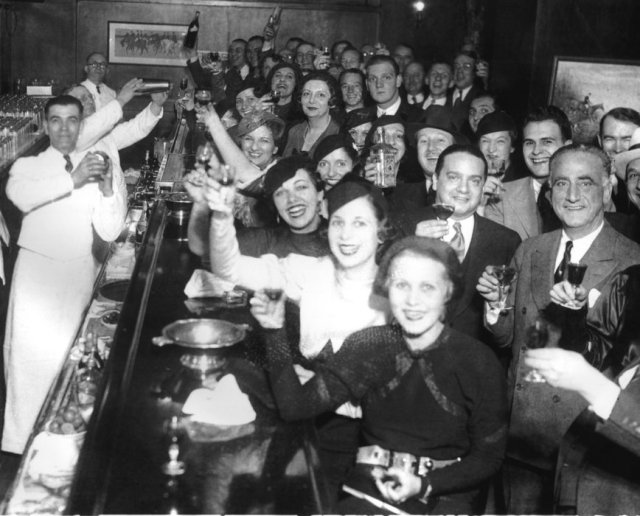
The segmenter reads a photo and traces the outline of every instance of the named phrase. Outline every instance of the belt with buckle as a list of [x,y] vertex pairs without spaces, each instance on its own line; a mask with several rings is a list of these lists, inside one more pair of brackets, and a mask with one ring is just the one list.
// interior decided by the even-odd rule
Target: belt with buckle
[[387,450],[377,445],[372,445],[358,448],[356,463],[385,467],[396,467],[409,472],[414,473],[420,476],[426,476],[431,470],[442,468],[460,462],[462,458],[458,457],[453,459],[445,460],[433,459],[429,457],[419,457],[409,453],[398,452]]

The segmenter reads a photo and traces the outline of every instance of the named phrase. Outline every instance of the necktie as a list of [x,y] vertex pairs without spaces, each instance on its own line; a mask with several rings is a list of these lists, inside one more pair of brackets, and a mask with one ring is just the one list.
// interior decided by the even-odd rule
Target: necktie
[[455,233],[452,239],[449,244],[457,254],[460,264],[463,261],[465,252],[465,243],[463,235],[461,230],[461,226],[459,222],[454,222],[453,227]]
[[66,162],[65,166],[65,170],[69,173],[71,173],[73,169],[73,165],[69,156],[70,155],[65,154],[63,156]]
[[454,102],[453,106],[454,108],[460,105],[462,101],[462,95],[460,91],[458,90],[456,90],[457,96]]
[[414,95],[412,95],[411,98],[411,104],[417,104],[417,97]]
[[99,94],[101,93],[100,88],[99,86],[96,86],[97,93]]
[[571,260],[571,250],[573,246],[573,242],[567,240],[564,253],[562,260],[554,274],[554,283],[558,283],[564,280],[566,271],[567,265]]
[[550,186],[547,180],[542,186],[536,202],[540,219],[540,232],[544,233],[561,228],[561,223],[554,211],[552,205],[547,196],[547,194],[550,190]]

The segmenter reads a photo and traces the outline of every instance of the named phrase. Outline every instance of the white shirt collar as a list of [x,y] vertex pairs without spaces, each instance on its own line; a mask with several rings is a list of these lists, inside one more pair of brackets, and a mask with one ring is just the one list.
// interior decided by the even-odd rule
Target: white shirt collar
[[407,103],[412,104],[411,100],[414,96],[416,100],[415,104],[421,104],[425,99],[425,95],[421,92],[419,92],[415,95],[414,95],[407,93]]
[[432,105],[440,105],[444,106],[446,103],[446,96],[438,98],[435,98],[430,95],[429,95],[423,104],[422,109],[425,109]]
[[466,97],[473,85],[471,85],[461,90],[457,88],[455,88],[453,97],[453,101],[457,100],[458,97],[460,97],[461,101],[464,101]]
[[532,187],[534,192],[535,198],[537,200],[539,196],[542,186],[543,185],[539,182],[533,177],[530,178]]
[[399,109],[401,104],[401,99],[399,95],[398,97],[394,103],[390,106],[385,109],[380,108],[380,106],[377,106],[377,117],[379,117],[383,115],[395,115]]
[[[575,239],[572,240],[573,246],[570,253],[571,261],[574,262],[580,262],[591,246],[601,231],[604,225],[604,220],[595,230],[581,238]],[[554,270],[556,269],[562,260],[564,254],[566,243],[567,241],[571,240],[563,229]]]
[[239,73],[242,79],[244,80],[249,74],[250,73],[250,69],[248,65],[246,64],[239,69]]

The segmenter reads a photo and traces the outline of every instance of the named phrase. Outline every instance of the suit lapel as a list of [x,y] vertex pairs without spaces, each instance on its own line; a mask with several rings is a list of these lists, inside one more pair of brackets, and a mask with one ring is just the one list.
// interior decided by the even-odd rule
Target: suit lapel
[[582,284],[588,289],[596,288],[600,290],[604,279],[610,275],[617,266],[618,262],[614,255],[616,244],[616,233],[606,221],[600,233],[596,238],[581,261],[587,264],[587,270]]
[[555,231],[544,236],[548,240],[534,250],[531,260],[531,283],[530,287],[534,301],[538,308],[542,309],[546,307],[550,300],[549,293],[553,284],[553,275],[555,267],[555,259],[557,255],[561,237],[561,231]]

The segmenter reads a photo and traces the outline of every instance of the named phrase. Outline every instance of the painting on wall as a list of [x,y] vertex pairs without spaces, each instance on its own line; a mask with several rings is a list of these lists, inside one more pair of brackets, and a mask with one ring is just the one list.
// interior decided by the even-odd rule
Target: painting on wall
[[109,63],[116,64],[132,64],[162,66],[185,66],[185,58],[182,44],[188,25],[155,24],[118,22],[108,22]]
[[599,130],[599,124],[603,115],[612,108],[625,106],[640,111],[640,96],[636,93],[640,82],[640,62],[588,59],[556,56],[554,66],[549,94],[549,103],[560,107],[570,119],[573,130],[573,141],[579,143],[592,143]]

